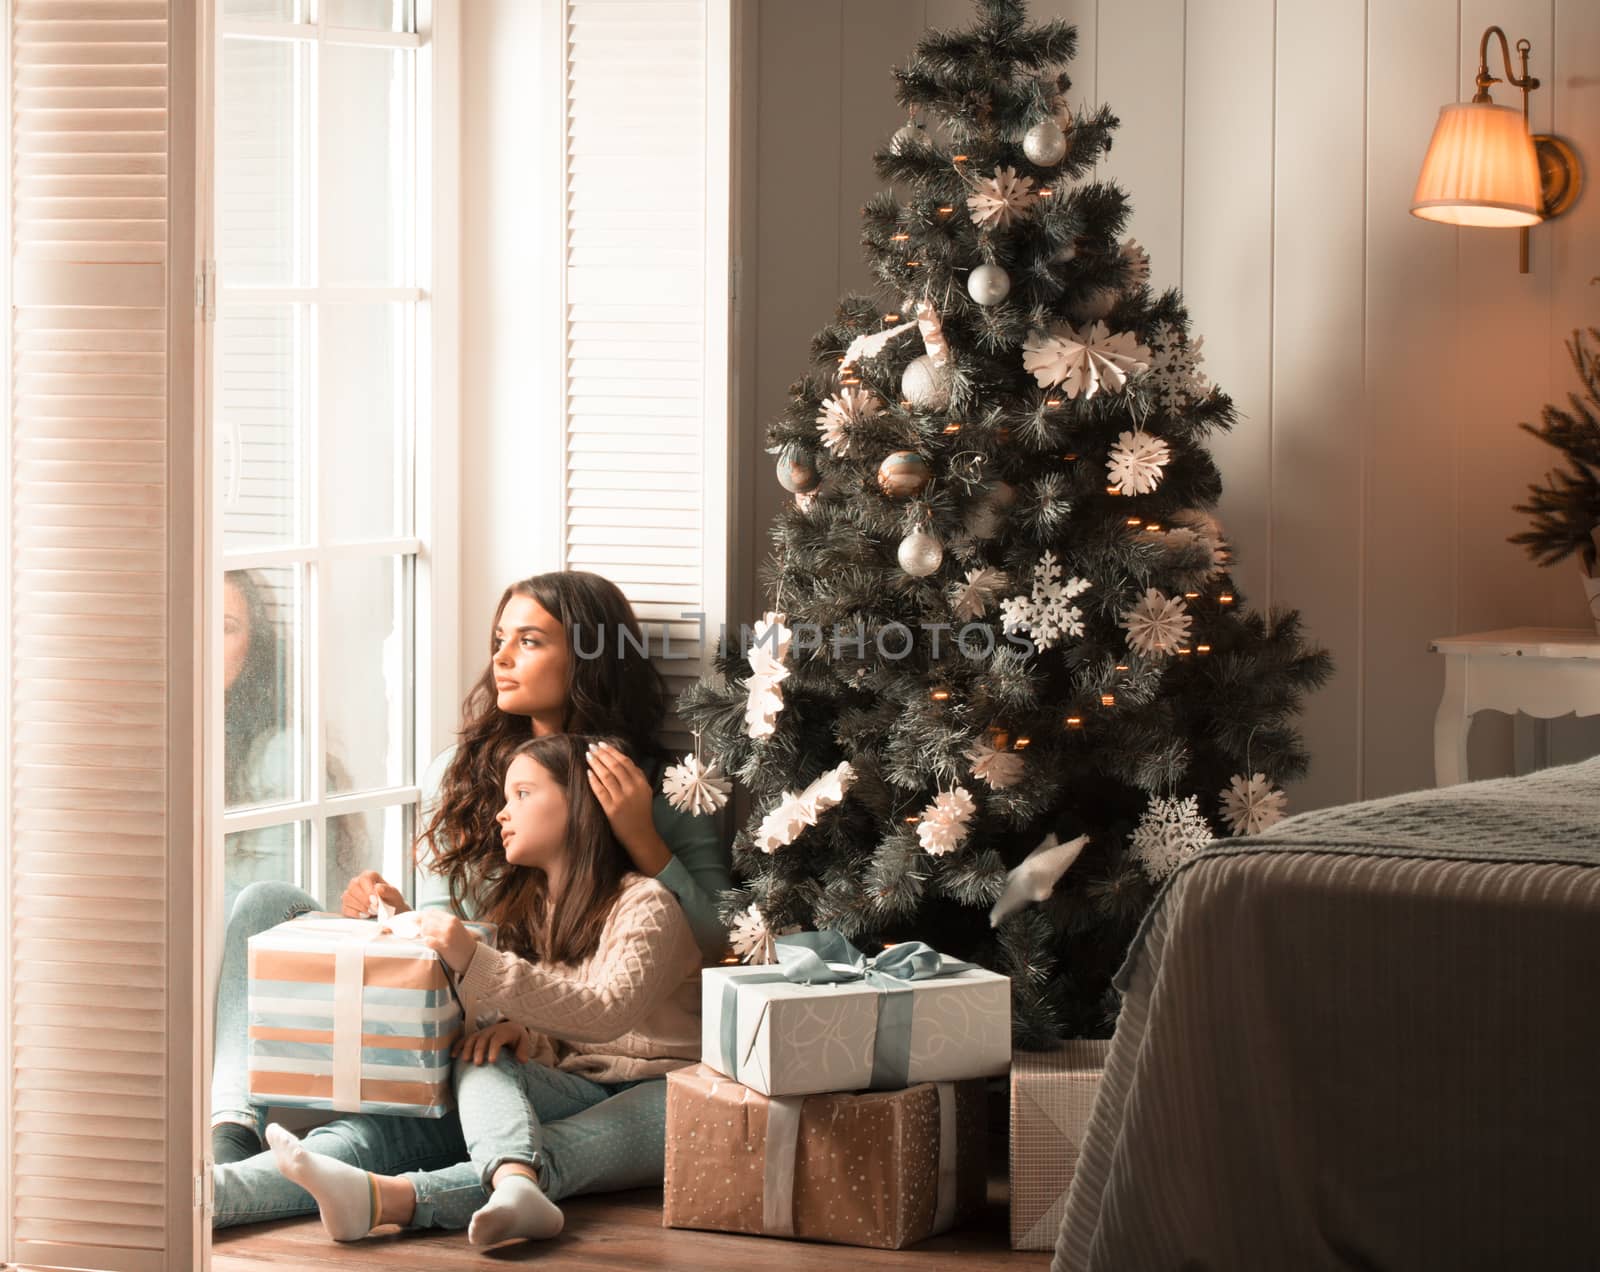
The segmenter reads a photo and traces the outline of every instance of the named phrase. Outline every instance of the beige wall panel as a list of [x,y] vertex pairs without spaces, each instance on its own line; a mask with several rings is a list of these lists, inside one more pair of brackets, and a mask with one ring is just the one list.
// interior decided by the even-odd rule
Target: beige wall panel
[[1442,663],[1427,647],[1430,638],[1457,631],[1455,488],[1460,467],[1456,446],[1460,393],[1456,354],[1457,230],[1416,219],[1408,214],[1418,166],[1440,104],[1454,99],[1459,76],[1455,0],[1397,0],[1369,8],[1368,44],[1367,319],[1365,346],[1369,394],[1365,555],[1364,795],[1375,796],[1432,784],[1432,723],[1442,683]]
[[1351,69],[1364,61],[1367,18],[1364,0],[1331,0],[1323,6],[1281,5],[1277,17],[1277,91],[1275,136],[1272,460],[1272,593],[1275,604],[1299,609],[1310,632],[1334,654],[1336,675],[1325,690],[1310,699],[1303,727],[1313,764],[1309,776],[1290,792],[1294,809],[1323,805],[1358,797],[1362,612],[1360,538],[1365,359],[1360,335],[1365,309],[1365,111],[1349,92]]
[[1111,107],[1122,122],[1109,155],[1100,168],[1099,177],[1116,181],[1131,197],[1132,214],[1127,233],[1139,241],[1152,257],[1151,284],[1158,291],[1181,284],[1183,268],[1185,109],[1185,0],[1127,0],[1101,8],[1096,36],[1096,79],[1098,99]]
[[1196,333],[1204,337],[1208,373],[1233,398],[1240,418],[1233,432],[1215,437],[1211,449],[1225,481],[1219,513],[1236,547],[1235,580],[1250,604],[1263,608],[1271,603],[1272,283],[1274,28],[1272,0],[1235,0],[1228,4],[1193,4],[1187,17],[1189,74],[1186,83],[1183,237],[1184,287]]

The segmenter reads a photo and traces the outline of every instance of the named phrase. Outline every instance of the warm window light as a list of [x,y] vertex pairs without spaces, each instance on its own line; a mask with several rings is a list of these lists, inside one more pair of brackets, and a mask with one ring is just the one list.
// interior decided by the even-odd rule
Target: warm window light
[[[1527,227],[1563,213],[1575,200],[1581,184],[1581,171],[1574,152],[1563,140],[1547,135],[1529,135],[1528,97],[1541,82],[1528,74],[1530,43],[1525,38],[1517,42],[1522,75],[1512,73],[1509,45],[1501,28],[1491,25],[1481,36],[1477,91],[1470,102],[1442,106],[1419,176],[1410,211],[1420,218],[1465,227],[1521,227],[1520,269],[1528,273]],[[1505,82],[1522,91],[1522,111],[1493,103],[1488,88],[1496,82]],[[1491,35],[1499,39],[1505,70],[1504,80],[1488,73],[1488,48]]]

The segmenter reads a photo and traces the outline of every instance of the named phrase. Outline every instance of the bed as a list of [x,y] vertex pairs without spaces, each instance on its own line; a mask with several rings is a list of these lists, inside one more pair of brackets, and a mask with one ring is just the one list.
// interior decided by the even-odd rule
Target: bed
[[1053,1272],[1085,1270],[1551,1268],[1600,1266],[1600,758],[1519,778],[1473,783],[1303,814],[1261,836],[1213,846],[1183,865],[1155,900],[1117,977],[1124,1003],[1057,1242]]

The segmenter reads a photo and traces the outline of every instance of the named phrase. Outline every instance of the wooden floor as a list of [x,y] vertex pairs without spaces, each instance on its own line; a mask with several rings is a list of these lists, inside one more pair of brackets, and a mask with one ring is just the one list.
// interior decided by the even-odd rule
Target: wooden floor
[[662,1228],[659,1189],[570,1199],[563,1207],[568,1218],[563,1234],[550,1242],[510,1243],[483,1252],[467,1244],[465,1232],[385,1232],[358,1243],[337,1245],[329,1240],[316,1218],[218,1232],[214,1238],[213,1272],[319,1272],[336,1269],[383,1268],[391,1272],[438,1272],[528,1262],[563,1269],[615,1269],[627,1272],[750,1272],[752,1268],[782,1265],[786,1272],[837,1272],[840,1267],[867,1269],[910,1268],[983,1272],[1047,1268],[1050,1254],[1009,1250],[1005,1177],[991,1177],[987,1210],[973,1224],[899,1252]]

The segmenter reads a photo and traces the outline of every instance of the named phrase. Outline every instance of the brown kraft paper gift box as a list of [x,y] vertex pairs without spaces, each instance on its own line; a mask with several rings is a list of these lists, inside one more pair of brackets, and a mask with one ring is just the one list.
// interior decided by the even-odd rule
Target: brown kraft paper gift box
[[986,1191],[984,1080],[923,1084],[900,1090],[784,1097],[766,1097],[701,1064],[668,1074],[664,1225],[897,1249],[959,1224],[982,1206]]
[[1022,1250],[1053,1250],[1110,1045],[1106,1040],[1072,1040],[1045,1052],[1014,1052],[1012,1064],[1010,1126],[1010,1231],[1012,1248]]

